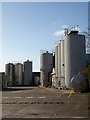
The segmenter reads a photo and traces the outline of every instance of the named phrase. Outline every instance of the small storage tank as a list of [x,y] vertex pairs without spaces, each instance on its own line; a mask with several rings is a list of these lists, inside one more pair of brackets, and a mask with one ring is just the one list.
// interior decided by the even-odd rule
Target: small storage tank
[[65,56],[65,84],[67,88],[71,88],[70,83],[71,83],[71,79],[74,75],[78,74],[79,71],[85,68],[86,64],[85,51],[85,37],[84,35],[80,35],[75,31],[76,32],[72,31],[70,31],[72,32],[68,34],[65,38],[65,52],[64,50]]
[[58,45],[55,45],[55,70],[56,82],[55,81],[56,85],[54,86],[58,87]]
[[27,61],[24,62],[24,85],[32,85],[33,82],[32,77],[32,61],[27,60]]
[[65,62],[64,49],[64,40],[62,40],[61,43],[61,66],[60,64],[61,68],[61,87],[65,88]]
[[23,65],[21,63],[17,63],[16,65],[15,63],[15,85],[23,85]]
[[7,83],[7,85],[11,86],[15,84],[15,67],[13,63],[10,63],[6,64],[5,68],[5,72]]
[[51,85],[51,75],[53,67],[53,53],[50,53],[47,51],[43,53],[41,53],[40,60],[40,74],[41,86],[46,86],[46,87],[50,85]]
[[57,67],[58,65],[58,76],[57,87],[60,87],[61,83],[61,41],[59,41],[58,46],[58,62],[57,60],[58,64]]
[[71,80],[71,85],[74,91],[78,91],[81,92],[85,91],[88,87],[86,78],[82,75],[80,74],[78,74],[74,76]]

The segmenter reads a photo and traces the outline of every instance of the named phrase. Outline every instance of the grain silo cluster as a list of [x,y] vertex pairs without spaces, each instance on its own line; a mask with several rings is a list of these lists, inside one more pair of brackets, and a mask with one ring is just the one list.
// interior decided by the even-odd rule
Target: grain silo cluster
[[33,79],[32,81],[32,61],[27,60],[27,62],[26,60],[23,64],[19,63],[15,63],[17,64],[10,63],[6,64],[5,68],[5,72],[6,80],[8,86],[17,86],[28,85],[32,85],[33,81],[32,83]]
[[78,31],[71,31],[70,33],[65,36],[64,37],[63,39],[59,41],[59,43],[54,47],[56,48],[55,51],[55,66],[56,84],[53,86],[57,87],[70,88],[71,86],[71,79],[74,75],[78,74],[78,72],[86,67],[86,61],[85,54],[86,56],[85,49],[85,36],[83,35],[78,34]]
[[[83,34],[81,34],[78,32],[79,31],[74,29],[66,32],[64,37],[55,45],[55,53],[53,57],[53,53],[45,52],[47,53],[41,53],[41,62],[40,60],[41,68],[40,67],[41,75],[41,86],[52,86],[56,88],[63,89],[71,89],[73,87],[75,88],[76,81],[78,81],[77,87],[76,88],[80,90],[80,89],[83,90],[88,87],[87,83],[88,84],[85,78],[81,76],[85,74],[81,71],[84,71],[87,66],[87,62],[89,65],[90,61],[90,58],[89,60],[90,54],[86,54],[85,39],[85,35]],[[84,84],[85,85],[83,88],[83,85],[80,86],[79,84]],[[73,78],[73,84],[71,80],[71,79]],[[73,77],[76,76],[78,77]],[[55,64],[55,68],[54,66]],[[52,74],[51,72],[52,70]],[[82,86],[82,88],[80,87]],[[53,84],[50,84],[51,83]]]

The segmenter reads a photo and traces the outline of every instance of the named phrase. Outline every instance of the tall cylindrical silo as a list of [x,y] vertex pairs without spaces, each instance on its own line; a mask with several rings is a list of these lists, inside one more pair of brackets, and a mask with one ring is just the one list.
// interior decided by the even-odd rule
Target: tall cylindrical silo
[[15,73],[14,69],[15,71],[14,64],[10,64],[10,81],[11,85],[14,85],[15,79],[15,75],[14,77]]
[[74,33],[74,31],[70,33],[65,37],[65,52],[64,50],[65,56],[65,84],[67,88],[70,88],[71,86],[71,78],[77,74],[80,70],[84,69],[86,64],[85,53],[85,37],[84,35],[80,35],[76,33]]
[[17,63],[16,65],[15,63],[15,84],[18,85],[23,85],[23,65],[21,63]]
[[64,49],[64,40],[62,40],[61,43],[61,87],[65,88],[65,62],[64,59],[65,61],[64,51],[65,47]]
[[10,63],[8,63],[7,65],[6,63],[5,72],[5,73],[8,85],[12,85],[10,86],[14,85],[15,81],[15,75],[14,77],[15,73],[15,68],[14,64]]
[[58,87],[58,45],[56,45],[55,48],[55,70],[56,82],[55,81],[56,85],[54,86]]
[[32,85],[33,82],[32,77],[32,61],[27,60],[27,61],[24,62],[24,85]]
[[2,88],[7,88],[7,82],[5,77],[5,73],[4,72],[0,72],[0,90],[4,89]]
[[41,82],[41,86],[46,86],[51,85],[51,75],[53,67],[53,53],[49,53],[48,51],[44,53],[41,53],[40,60],[40,76]]
[[58,78],[57,87],[60,87],[61,81],[61,41],[59,41],[58,46],[58,59],[57,57],[58,61],[57,60],[58,64],[58,66],[57,64],[58,68]]
[[10,80],[10,64],[6,64],[5,67],[5,73],[7,84],[9,84]]

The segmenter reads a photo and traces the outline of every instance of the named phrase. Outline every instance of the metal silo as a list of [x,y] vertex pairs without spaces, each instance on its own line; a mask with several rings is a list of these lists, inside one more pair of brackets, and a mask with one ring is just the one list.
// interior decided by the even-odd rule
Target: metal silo
[[64,50],[64,40],[62,40],[61,43],[61,87],[65,88],[65,62],[64,59],[65,61]]
[[51,85],[51,75],[53,67],[53,53],[50,53],[47,51],[43,53],[41,53],[40,60],[40,74],[41,86],[46,86],[46,87],[50,85]]
[[54,86],[58,87],[58,45],[56,45],[55,48],[55,70],[56,82],[55,81],[56,85]]
[[5,77],[5,73],[4,72],[0,72],[0,90],[4,89],[2,88],[7,88],[7,82]]
[[27,60],[27,61],[24,62],[24,85],[32,85],[33,82],[32,77],[32,61]]
[[9,84],[10,80],[10,64],[9,63],[5,65],[5,74],[7,82],[7,86]]
[[14,64],[10,63],[10,84],[11,86],[14,85],[15,81],[15,68]]
[[57,74],[58,78],[57,83],[57,87],[60,87],[61,81],[61,41],[59,41],[58,46],[58,59],[57,57],[58,61],[57,61],[58,63],[57,68],[58,66],[57,70],[58,68],[58,76]]
[[7,83],[7,84],[11,86],[15,84],[15,75],[14,77],[15,73],[15,68],[14,64],[10,63],[9,63],[7,64],[6,65],[5,72]]
[[65,53],[64,51],[65,55],[65,84],[67,88],[70,88],[71,87],[70,83],[71,85],[71,78],[75,75],[81,70],[85,68],[86,63],[85,54],[85,36],[83,35],[79,35],[76,31],[72,31],[66,36],[65,37]]
[[15,63],[15,84],[18,85],[23,85],[23,65],[21,63],[17,63],[16,65]]

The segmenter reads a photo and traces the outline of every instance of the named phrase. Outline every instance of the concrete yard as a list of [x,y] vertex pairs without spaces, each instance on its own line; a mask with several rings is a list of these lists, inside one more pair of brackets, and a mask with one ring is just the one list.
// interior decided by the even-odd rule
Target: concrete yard
[[5,118],[89,118],[90,107],[89,102],[89,98],[88,93],[72,93],[71,95],[69,90],[61,90],[53,88],[49,88],[31,87],[13,87],[12,90],[4,91],[2,93],[2,117]]

